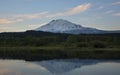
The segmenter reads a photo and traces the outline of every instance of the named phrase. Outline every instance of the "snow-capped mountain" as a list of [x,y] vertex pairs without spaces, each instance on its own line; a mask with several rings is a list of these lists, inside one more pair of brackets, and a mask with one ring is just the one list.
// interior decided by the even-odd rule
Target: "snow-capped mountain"
[[34,30],[39,31],[49,32],[58,33],[63,33],[76,34],[99,34],[104,33],[104,31],[93,28],[86,27],[80,26],[82,25],[75,24],[66,20],[60,19],[56,19],[58,20],[53,20],[49,23],[40,27]]

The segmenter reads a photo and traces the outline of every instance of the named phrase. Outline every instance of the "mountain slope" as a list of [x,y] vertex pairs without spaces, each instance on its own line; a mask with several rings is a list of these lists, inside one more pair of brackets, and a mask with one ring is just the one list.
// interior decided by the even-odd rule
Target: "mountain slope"
[[60,19],[56,20],[53,20],[49,23],[36,29],[36,31],[41,31],[48,32],[59,33],[63,33],[76,34],[99,34],[104,33],[104,31],[93,28],[86,27],[80,26],[82,25],[75,24],[66,20]]

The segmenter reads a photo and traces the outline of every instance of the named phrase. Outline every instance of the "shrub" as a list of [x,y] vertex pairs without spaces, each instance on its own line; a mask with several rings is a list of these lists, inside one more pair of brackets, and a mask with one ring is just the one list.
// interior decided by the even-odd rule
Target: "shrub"
[[93,47],[96,48],[106,48],[108,46],[104,43],[105,42],[97,41],[93,43]]
[[89,47],[88,43],[84,42],[81,42],[77,44],[77,47]]

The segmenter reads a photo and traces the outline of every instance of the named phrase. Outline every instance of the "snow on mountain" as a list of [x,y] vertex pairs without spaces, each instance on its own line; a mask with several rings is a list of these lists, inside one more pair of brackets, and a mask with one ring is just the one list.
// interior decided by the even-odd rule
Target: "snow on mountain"
[[38,28],[35,30],[38,31],[50,32],[57,33],[63,33],[76,34],[99,34],[104,32],[104,31],[93,28],[84,27],[80,25],[76,24],[73,23],[66,20],[60,19],[56,19],[58,20],[53,20],[49,23]]

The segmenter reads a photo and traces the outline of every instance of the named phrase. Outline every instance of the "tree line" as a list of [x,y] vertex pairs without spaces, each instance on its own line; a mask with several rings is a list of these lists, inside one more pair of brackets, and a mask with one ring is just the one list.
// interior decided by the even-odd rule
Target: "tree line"
[[83,47],[92,48],[114,48],[118,47],[119,49],[120,45],[120,35],[118,34],[82,34],[78,35],[66,34],[61,34],[45,32],[35,31],[29,31],[25,32],[7,33],[0,33],[0,46],[3,47],[9,47],[14,46],[12,47],[21,46],[32,46],[36,47],[43,46],[51,46],[66,47],[72,47],[85,48]]

